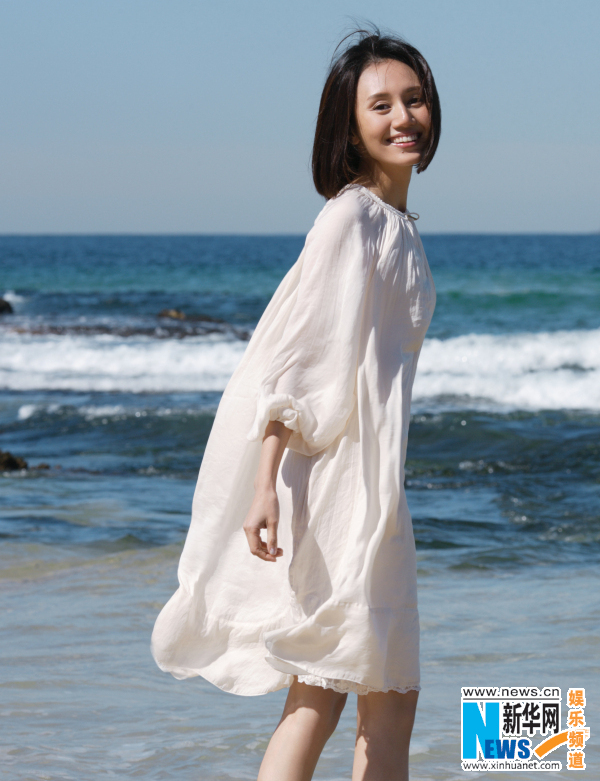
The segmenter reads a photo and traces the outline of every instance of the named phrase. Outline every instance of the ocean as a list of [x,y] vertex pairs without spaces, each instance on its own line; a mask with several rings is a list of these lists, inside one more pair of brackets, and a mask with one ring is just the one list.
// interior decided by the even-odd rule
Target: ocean
[[[188,525],[198,470],[220,396],[273,292],[302,249],[302,236],[128,236],[16,237],[0,236],[0,293],[15,311],[0,316],[0,449],[26,460],[29,468],[0,472],[0,586],[3,594],[0,632],[2,738],[0,752],[4,779],[255,779],[262,755],[280,715],[287,690],[252,699],[225,693],[200,678],[180,682],[159,671],[149,653],[149,639],[156,615],[177,586],[176,567]],[[421,637],[422,685],[411,750],[411,778],[420,781],[463,779],[460,763],[460,688],[466,686],[540,686],[586,687],[589,739],[584,777],[597,777],[600,766],[598,746],[600,620],[598,559],[600,551],[600,235],[425,235],[423,241],[437,289],[437,307],[422,352],[414,388],[405,485],[417,541]],[[350,779],[356,698],[350,696],[339,727],[322,755],[314,779]],[[564,747],[553,754],[564,768],[548,777],[569,778]]]

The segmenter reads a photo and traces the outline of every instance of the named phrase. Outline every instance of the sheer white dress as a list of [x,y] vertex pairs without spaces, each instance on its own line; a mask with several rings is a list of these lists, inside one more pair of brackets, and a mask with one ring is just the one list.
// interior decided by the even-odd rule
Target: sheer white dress
[[[404,471],[412,389],[419,353],[435,307],[435,288],[413,217],[393,208],[362,186],[350,185],[325,204],[306,240],[304,249],[273,295],[220,402],[200,470],[193,502],[191,523],[178,568],[179,588],[158,615],[152,637],[152,652],[159,667],[180,679],[200,675],[223,690],[242,695],[259,695],[291,685],[294,675],[306,683],[353,692],[420,690],[416,558],[412,522],[404,491]],[[280,506],[278,543],[285,553],[273,564],[251,556],[242,525],[255,493],[253,487],[265,429],[270,420],[281,420],[292,432],[275,482]]]

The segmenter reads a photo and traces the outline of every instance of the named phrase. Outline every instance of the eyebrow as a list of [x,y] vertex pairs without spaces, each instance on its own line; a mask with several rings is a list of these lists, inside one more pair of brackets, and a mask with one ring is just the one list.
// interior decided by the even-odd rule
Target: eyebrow
[[[391,93],[387,92],[378,92],[380,93],[375,93],[369,96],[368,100],[390,97]],[[418,90],[419,92],[422,88],[421,85],[416,85],[408,88],[406,91],[409,92],[413,90]]]

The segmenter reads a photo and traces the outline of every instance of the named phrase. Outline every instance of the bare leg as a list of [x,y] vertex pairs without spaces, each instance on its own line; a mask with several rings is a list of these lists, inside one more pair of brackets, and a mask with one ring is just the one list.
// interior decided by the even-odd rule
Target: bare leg
[[410,691],[405,694],[391,691],[386,693],[374,692],[358,696],[357,721],[357,730],[352,781],[408,781],[409,776],[408,765],[409,744],[414,721],[418,695],[418,691]]
[[282,717],[271,739],[261,765],[257,781],[310,781],[321,753],[328,739],[334,732],[346,702],[347,694],[339,693],[333,690],[298,682],[296,675],[289,691]]

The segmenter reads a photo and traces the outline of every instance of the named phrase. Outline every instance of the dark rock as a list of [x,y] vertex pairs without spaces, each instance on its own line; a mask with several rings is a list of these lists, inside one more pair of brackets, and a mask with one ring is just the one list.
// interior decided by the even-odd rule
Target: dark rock
[[9,451],[0,451],[0,471],[11,471],[23,469],[27,469],[27,462],[22,458],[14,456]]
[[189,321],[202,322],[207,322],[220,323],[224,324],[228,322],[222,319],[203,314],[188,316]]
[[13,308],[9,302],[2,298],[0,298],[0,315],[9,314],[13,313]]
[[212,323],[227,324],[227,321],[222,319],[203,314],[191,315],[186,315],[182,310],[174,309],[164,309],[158,313],[158,317],[180,320],[186,320],[192,322],[203,322]]
[[48,470],[51,468],[49,464],[44,462],[42,462],[33,467],[32,468],[32,469],[41,470]]
[[162,317],[171,319],[182,320],[186,319],[185,313],[180,310],[174,309],[165,309],[158,313],[158,317]]

